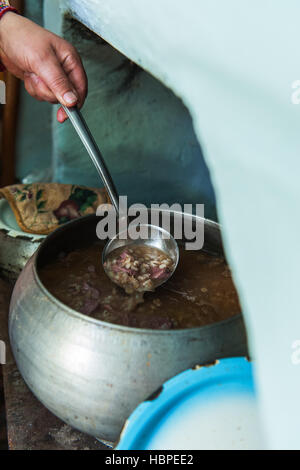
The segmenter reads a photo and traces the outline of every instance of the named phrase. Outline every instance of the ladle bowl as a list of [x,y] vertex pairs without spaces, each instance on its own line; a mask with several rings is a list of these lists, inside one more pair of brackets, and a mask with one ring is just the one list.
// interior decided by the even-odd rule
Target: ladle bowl
[[111,277],[106,267],[105,263],[109,255],[114,251],[121,247],[126,248],[130,248],[134,246],[145,246],[154,248],[159,250],[172,259],[173,263],[172,268],[164,278],[156,280],[156,288],[168,281],[175,271],[179,261],[179,251],[178,244],[170,233],[166,230],[160,227],[148,224],[139,224],[130,228],[132,229],[140,236],[134,240],[131,234],[129,233],[131,229],[120,232],[107,243],[102,254],[102,261],[106,274],[114,281],[114,277]]

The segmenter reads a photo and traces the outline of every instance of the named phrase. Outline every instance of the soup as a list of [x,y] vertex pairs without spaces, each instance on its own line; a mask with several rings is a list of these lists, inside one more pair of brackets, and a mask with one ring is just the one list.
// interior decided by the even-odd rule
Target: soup
[[101,244],[95,244],[89,247],[78,249],[66,255],[62,254],[59,258],[41,269],[39,273],[43,283],[50,293],[63,303],[75,310],[96,319],[125,326],[149,329],[177,329],[203,326],[230,318],[241,311],[237,294],[231,275],[230,270],[224,258],[213,256],[202,251],[186,251],[180,247],[180,257],[178,266],[173,276],[164,284],[152,292],[135,292],[128,294],[120,287],[112,282],[105,272],[101,262],[102,248]]

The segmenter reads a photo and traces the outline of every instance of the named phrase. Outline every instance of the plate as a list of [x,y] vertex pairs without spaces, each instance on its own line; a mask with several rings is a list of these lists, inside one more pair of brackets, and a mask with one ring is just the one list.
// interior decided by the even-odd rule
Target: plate
[[23,232],[18,225],[14,214],[8,203],[5,199],[0,199],[0,267],[1,275],[9,280],[15,281],[18,276],[24,267],[28,260],[35,252],[45,237],[44,235],[38,235]]
[[144,402],[136,409],[128,420],[122,432],[117,450],[164,450],[169,449],[184,450],[188,449],[192,450],[255,449],[264,449],[263,440],[258,412],[252,373],[252,364],[245,358],[232,358],[219,360],[214,365],[198,367],[185,371],[165,383],[162,389],[154,398]]

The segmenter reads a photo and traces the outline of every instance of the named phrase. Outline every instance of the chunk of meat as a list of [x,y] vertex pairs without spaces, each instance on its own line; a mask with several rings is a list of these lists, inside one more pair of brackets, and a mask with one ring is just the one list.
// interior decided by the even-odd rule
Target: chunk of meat
[[127,249],[119,248],[110,253],[104,265],[106,271],[108,275],[115,283],[124,288],[126,293],[153,291],[163,280],[168,278],[174,264],[172,259],[159,249],[148,246],[134,246]]

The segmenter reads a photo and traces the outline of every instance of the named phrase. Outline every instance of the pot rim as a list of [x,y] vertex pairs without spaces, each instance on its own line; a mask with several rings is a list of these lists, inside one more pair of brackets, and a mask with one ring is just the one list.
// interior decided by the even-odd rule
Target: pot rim
[[[33,266],[32,264],[34,278],[37,284],[44,294],[51,302],[55,304],[65,313],[81,320],[109,329],[120,330],[120,332],[146,334],[168,335],[190,333],[194,331],[213,329],[223,325],[224,324],[228,324],[242,317],[242,312],[231,317],[221,321],[206,325],[197,327],[172,329],[167,330],[151,329],[133,327],[125,326],[99,320],[79,312],[66,305],[49,292],[40,279],[38,274],[37,263],[40,251],[42,250],[44,244],[52,234],[56,233],[64,227],[73,224],[75,225],[84,223],[84,221],[95,217],[95,213],[90,215],[84,216],[79,219],[73,220],[68,222],[61,227],[57,228],[55,231],[48,235],[40,245],[33,257]],[[203,220],[210,225],[216,227],[219,231],[221,226],[216,222],[197,216],[189,214],[185,214]],[[168,211],[166,212],[179,213],[178,211]],[[164,212],[163,208],[160,212]]]

